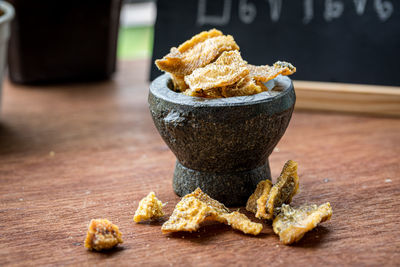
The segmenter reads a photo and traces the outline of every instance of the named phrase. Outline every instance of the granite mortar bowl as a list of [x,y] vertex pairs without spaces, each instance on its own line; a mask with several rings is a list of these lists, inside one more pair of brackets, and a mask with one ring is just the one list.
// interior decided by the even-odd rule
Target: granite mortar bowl
[[151,83],[148,101],[153,121],[161,136],[177,158],[173,179],[173,189],[180,196],[190,193],[199,187],[207,194],[228,206],[244,205],[256,187],[259,181],[271,178],[268,158],[271,153],[283,135],[290,121],[296,98],[292,82],[289,77],[279,76],[267,84],[268,88],[275,88],[271,91],[249,96],[211,99],[187,96],[173,91],[172,81],[168,73],[160,76]]

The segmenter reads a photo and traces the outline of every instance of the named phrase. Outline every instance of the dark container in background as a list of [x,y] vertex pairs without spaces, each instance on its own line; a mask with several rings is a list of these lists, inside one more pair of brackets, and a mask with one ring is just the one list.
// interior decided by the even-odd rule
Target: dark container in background
[[65,1],[43,0],[30,1],[22,0],[8,0],[14,5],[16,15],[11,27],[11,35],[9,49],[9,70],[10,78],[13,82],[26,84],[86,81],[108,79],[116,70],[116,54],[121,4],[121,0],[71,0]]

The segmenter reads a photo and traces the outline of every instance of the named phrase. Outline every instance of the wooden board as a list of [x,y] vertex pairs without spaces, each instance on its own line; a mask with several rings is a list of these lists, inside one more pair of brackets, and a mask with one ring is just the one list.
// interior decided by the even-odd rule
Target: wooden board
[[[160,230],[161,222],[136,224],[131,219],[140,199],[152,190],[167,204],[165,213],[170,214],[179,199],[172,190],[171,181],[175,158],[163,142],[152,123],[147,104],[147,77],[148,61],[122,62],[114,81],[91,84],[39,87],[16,86],[6,82],[4,88],[3,107],[0,124],[0,265],[106,265],[110,266],[143,265],[149,266],[186,265],[198,266],[255,265],[323,265],[394,266],[400,264],[400,230],[399,226],[400,194],[399,164],[400,146],[400,120],[396,119],[326,113],[295,111],[289,128],[270,158],[273,176],[277,177],[285,160],[292,159],[299,163],[300,193],[294,198],[294,204],[331,202],[334,212],[332,219],[309,233],[295,246],[283,246],[267,222],[261,235],[257,237],[248,236],[232,230],[227,226],[216,224],[207,226],[192,234],[181,233],[164,236]],[[125,242],[120,248],[106,253],[89,252],[82,246],[89,219],[104,217],[119,225]]]
[[400,117],[400,87],[390,86],[362,85],[357,84],[335,83],[304,81],[294,81],[297,99],[296,106],[297,109],[315,110],[336,111],[353,113],[388,116]]

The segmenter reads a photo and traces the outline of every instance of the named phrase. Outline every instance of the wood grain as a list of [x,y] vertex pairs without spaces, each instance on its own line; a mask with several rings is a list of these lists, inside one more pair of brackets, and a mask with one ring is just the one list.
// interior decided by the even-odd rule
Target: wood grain
[[350,113],[378,115],[385,116],[400,117],[400,87],[388,86],[364,85],[354,84],[321,82],[301,81],[294,81],[294,85],[296,89],[297,98],[296,109],[312,110],[337,111]]
[[[254,265],[272,266],[287,265],[322,265],[395,266],[400,264],[400,229],[399,225],[400,195],[400,119],[295,111],[289,128],[270,158],[273,176],[277,177],[284,162],[289,158],[299,162],[300,192],[294,199],[294,204],[331,202],[334,212],[333,218],[306,235],[297,245],[283,246],[267,222],[261,235],[257,237],[248,236],[232,230],[227,226],[216,224],[207,225],[194,233],[161,234],[161,222],[134,224],[132,217],[140,199],[153,189],[162,201],[167,202],[166,213],[170,214],[179,199],[172,191],[171,181],[175,158],[158,135],[149,115],[147,100],[148,84],[145,79],[149,65],[148,61],[120,62],[120,70],[113,81],[90,84],[31,87],[13,85],[6,81],[3,94],[3,109],[0,125],[0,265],[107,265],[112,266],[141,265],[152,266],[185,265],[191,266]],[[121,247],[107,253],[88,252],[82,245],[89,219],[105,217],[119,225],[125,242]]]

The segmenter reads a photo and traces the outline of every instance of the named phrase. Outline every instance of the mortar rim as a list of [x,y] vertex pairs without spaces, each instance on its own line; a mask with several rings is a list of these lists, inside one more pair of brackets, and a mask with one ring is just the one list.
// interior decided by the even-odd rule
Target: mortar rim
[[272,80],[275,84],[279,84],[285,87],[280,92],[275,95],[271,95],[267,92],[263,92],[255,95],[211,99],[209,98],[195,97],[183,95],[182,93],[175,92],[168,87],[168,84],[172,82],[170,74],[165,73],[157,77],[150,85],[150,92],[155,97],[176,105],[195,107],[205,107],[209,108],[216,107],[220,108],[221,107],[246,106],[262,104],[263,103],[276,102],[290,94],[294,89],[292,80],[286,76],[279,76]]

